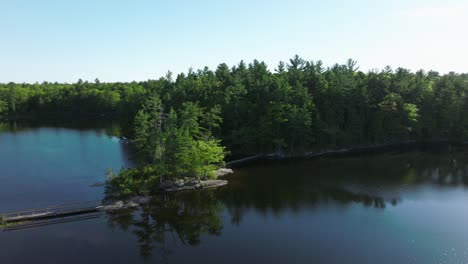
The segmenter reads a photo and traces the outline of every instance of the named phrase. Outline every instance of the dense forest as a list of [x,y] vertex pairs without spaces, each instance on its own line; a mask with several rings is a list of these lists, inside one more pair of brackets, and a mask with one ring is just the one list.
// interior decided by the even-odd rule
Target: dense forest
[[[174,76],[170,73],[160,79],[141,82],[121,83],[84,82],[80,80],[73,84],[50,83],[20,84],[12,83],[0,84],[0,117],[7,119],[36,118],[42,119],[66,116],[71,118],[88,117],[112,118],[124,122],[131,120],[140,112],[140,122],[144,115],[141,111],[150,98],[157,98],[159,105],[157,111],[174,120],[179,116],[179,122],[197,122],[197,131],[191,131],[193,138],[220,139],[222,145],[233,154],[242,155],[263,152],[298,153],[316,148],[326,148],[399,142],[409,140],[439,140],[464,141],[467,136],[468,116],[463,114],[468,108],[468,74],[449,73],[444,75],[431,71],[412,72],[403,68],[364,72],[359,71],[356,62],[352,60],[329,67],[324,67],[321,62],[306,61],[296,55],[288,63],[280,62],[274,71],[270,71],[265,63],[256,60],[249,64],[242,62],[231,68],[225,64],[220,64],[214,71],[207,68],[196,71],[192,70]],[[130,137],[136,137],[134,130],[128,130]]]

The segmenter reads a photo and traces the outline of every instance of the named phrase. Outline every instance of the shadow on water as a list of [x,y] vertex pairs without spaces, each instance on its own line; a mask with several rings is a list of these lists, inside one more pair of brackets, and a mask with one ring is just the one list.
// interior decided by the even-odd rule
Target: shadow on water
[[[138,210],[107,214],[105,218],[2,234],[3,259],[8,263],[45,262],[62,263],[68,261],[75,263],[93,262],[104,263],[111,261],[115,263],[140,263],[144,260],[179,263],[186,263],[196,258],[206,263],[288,263],[287,254],[297,255],[296,263],[343,263],[356,257],[355,263],[406,263],[404,256],[409,255],[428,259],[438,257],[438,249],[446,247],[450,249],[465,245],[467,235],[463,228],[468,218],[466,202],[468,198],[468,158],[466,150],[441,144],[436,148],[395,151],[385,153],[305,160],[260,162],[236,169],[234,174],[228,176],[229,184],[219,189],[179,193],[157,197],[149,204]],[[11,211],[20,208],[37,208],[61,202],[102,199],[104,189],[88,186],[103,179],[106,168],[113,167],[130,166],[131,148],[117,138],[119,130],[118,125],[93,125],[92,129],[76,124],[66,128],[59,126],[38,124],[38,128],[30,129],[31,125],[18,123],[0,124],[0,155],[2,163],[0,202],[3,211]],[[37,245],[45,245],[52,249],[48,252]],[[412,243],[416,237],[425,243]],[[137,245],[137,252],[129,251]],[[365,261],[373,253],[372,261]]]
[[90,130],[97,131],[109,136],[115,136],[119,137],[123,135],[125,131],[125,127],[121,122],[110,119],[106,120],[102,119],[77,119],[71,118],[69,119],[56,119],[34,120],[14,121],[4,122],[0,122],[0,133],[7,132],[20,132],[34,130],[41,128],[74,129],[72,130],[85,131]]
[[[161,258],[162,263],[167,263],[172,252],[171,248],[180,244],[192,246],[198,246],[201,242],[201,235],[220,236],[223,229],[222,213],[226,208],[229,213],[233,224],[240,224],[244,213],[240,206],[242,202],[236,205],[237,200],[232,200],[225,190],[205,190],[203,191],[195,191],[155,197],[151,203],[146,205],[139,210],[130,210],[122,212],[108,214],[108,226],[113,229],[118,228],[126,232],[130,232],[137,237],[141,256],[145,258],[149,258],[155,255]],[[366,206],[373,206],[377,208],[385,208],[384,198],[363,194],[356,194],[337,189],[333,190],[322,190],[321,195],[339,203],[361,203]],[[308,202],[315,203],[319,202],[318,195]]]
[[342,204],[357,203],[378,208],[384,208],[389,203],[395,206],[399,200],[399,194],[402,189],[426,185],[441,187],[468,186],[468,155],[463,152],[437,154],[430,152],[411,152],[370,156],[364,156],[348,158],[321,159],[310,161],[266,162],[242,169],[230,179],[229,192],[223,192],[221,198],[225,203],[232,207],[251,207],[261,210],[267,210],[280,211],[286,209],[292,209],[307,205],[312,205],[326,201],[333,200]]
[[223,206],[217,199],[213,191],[208,190],[202,191],[166,195],[155,197],[151,203],[144,206],[139,210],[135,211],[131,210],[130,211],[108,214],[108,225],[112,228],[119,228],[125,231],[130,232],[136,236],[139,244],[141,257],[148,258],[152,256],[155,252],[160,257],[162,262],[166,263],[168,256],[173,252],[169,249],[174,245],[181,244],[195,246],[201,243],[200,237],[205,234],[213,236],[220,236],[223,228],[221,217]]
[[216,190],[194,191],[158,197],[152,203],[137,211],[109,215],[108,222],[109,226],[133,233],[138,239],[141,255],[148,258],[155,254],[167,262],[172,246],[180,244],[194,246],[200,244],[202,235],[221,236],[225,220],[222,212],[227,212],[232,224],[239,225],[250,220],[244,218],[250,210],[265,215],[271,214],[277,215],[306,210],[319,210],[328,206],[344,208],[354,205],[362,206],[377,210],[384,210],[389,206],[397,206],[405,200],[400,197],[404,193],[420,187],[445,188],[468,186],[468,155],[463,152],[411,152],[358,157],[260,163],[236,171],[234,175],[229,176],[229,185]]

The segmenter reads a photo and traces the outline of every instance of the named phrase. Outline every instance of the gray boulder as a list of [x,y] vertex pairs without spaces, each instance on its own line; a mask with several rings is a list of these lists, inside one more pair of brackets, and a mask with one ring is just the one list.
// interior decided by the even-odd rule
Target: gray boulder
[[177,179],[174,183],[175,186],[179,187],[183,187],[185,182],[184,183],[184,179]]
[[221,168],[217,170],[216,171],[215,173],[216,177],[222,177],[233,173],[233,170],[228,168]]
[[223,186],[228,184],[228,181],[224,180],[206,180],[201,182],[201,187],[204,188],[214,188]]
[[120,210],[124,208],[124,202],[122,201],[118,201],[114,203],[102,206],[100,209],[104,211],[113,211]]

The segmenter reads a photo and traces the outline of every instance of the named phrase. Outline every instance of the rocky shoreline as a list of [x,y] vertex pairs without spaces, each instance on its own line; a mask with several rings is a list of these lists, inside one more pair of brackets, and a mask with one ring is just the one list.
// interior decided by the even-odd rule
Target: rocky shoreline
[[109,212],[113,212],[126,209],[130,209],[139,207],[151,201],[152,197],[150,196],[137,196],[124,200],[107,200],[103,201],[103,204],[97,208],[100,211]]
[[203,189],[220,187],[228,184],[228,180],[200,180],[196,178],[190,178],[185,180],[183,179],[178,180],[173,182],[174,181],[165,181],[160,185],[160,189],[164,191],[165,192],[173,192],[187,190],[196,190]]
[[[201,180],[197,177],[192,177],[190,178],[186,178],[175,180],[176,181],[167,180],[161,183],[159,187],[161,191],[167,192],[171,192],[187,190],[195,190],[220,187],[228,184],[227,180],[216,179],[206,180]],[[225,176],[233,173],[233,169],[221,168],[214,172],[217,178]]]
[[[422,144],[425,142],[420,142],[412,140],[394,143],[371,145],[358,146],[334,149],[330,149],[318,150],[295,153],[287,153],[280,151],[269,153],[259,153],[255,155],[235,160],[232,160],[226,163],[226,166],[230,168],[240,167],[244,165],[252,162],[261,161],[280,160],[297,159],[310,159],[315,158],[337,156],[359,154],[368,152],[379,151],[387,151],[394,148],[402,147],[417,146],[418,144]],[[439,141],[435,141],[427,142],[426,143],[441,143],[443,142],[450,143],[450,141],[444,140]],[[468,142],[465,142],[460,145],[468,145]]]
[[[167,180],[160,184],[159,189],[164,192],[171,192],[191,190],[198,190],[211,188],[215,188],[227,185],[229,181],[220,179],[202,180],[196,177],[190,177],[192,178],[187,178],[175,180],[176,181]],[[96,209],[106,212],[113,212],[128,209],[137,208],[151,201],[152,197],[150,196],[135,196],[125,200],[119,200],[111,199],[103,201],[103,204]],[[233,173],[233,169],[221,168],[215,172],[216,178],[226,176]]]

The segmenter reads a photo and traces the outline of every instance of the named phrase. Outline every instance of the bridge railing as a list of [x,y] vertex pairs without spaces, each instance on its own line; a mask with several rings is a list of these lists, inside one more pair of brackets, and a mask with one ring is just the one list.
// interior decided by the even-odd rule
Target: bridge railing
[[6,212],[0,213],[0,215],[4,221],[8,221],[8,219],[15,218],[32,216],[44,214],[55,213],[60,213],[72,211],[77,210],[77,211],[82,210],[88,210],[93,209],[101,205],[101,201],[90,201],[86,202],[58,205],[26,210]]

